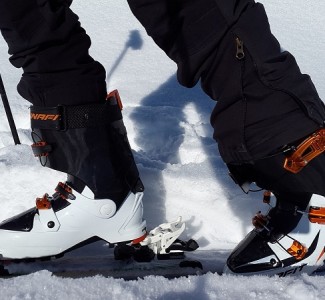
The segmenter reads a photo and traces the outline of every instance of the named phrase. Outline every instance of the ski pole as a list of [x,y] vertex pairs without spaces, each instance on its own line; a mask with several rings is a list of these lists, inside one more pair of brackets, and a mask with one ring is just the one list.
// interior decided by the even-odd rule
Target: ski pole
[[9,102],[7,97],[2,79],[1,74],[0,75],[0,92],[3,104],[6,114],[7,118],[11,131],[14,141],[15,145],[20,144],[20,142],[16,127],[14,121],[10,107]]

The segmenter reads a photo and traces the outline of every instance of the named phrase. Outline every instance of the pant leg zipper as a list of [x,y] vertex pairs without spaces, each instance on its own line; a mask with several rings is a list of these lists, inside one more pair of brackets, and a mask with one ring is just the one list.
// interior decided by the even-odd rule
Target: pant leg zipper
[[242,40],[240,40],[237,36],[236,38],[236,58],[239,60],[243,60],[241,59],[245,58],[244,45]]

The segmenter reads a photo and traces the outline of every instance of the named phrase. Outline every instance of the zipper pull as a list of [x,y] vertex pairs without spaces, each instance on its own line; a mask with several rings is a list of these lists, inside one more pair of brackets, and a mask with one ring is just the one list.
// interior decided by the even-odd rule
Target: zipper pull
[[236,53],[236,57],[238,60],[242,60],[245,56],[243,45],[243,41],[241,41],[237,36],[236,41],[237,49]]

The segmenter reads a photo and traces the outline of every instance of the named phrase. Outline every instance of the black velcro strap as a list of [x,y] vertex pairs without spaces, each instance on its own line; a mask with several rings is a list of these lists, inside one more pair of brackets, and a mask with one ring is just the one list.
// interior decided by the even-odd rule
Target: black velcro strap
[[116,101],[111,101],[112,99],[108,99],[105,103],[100,103],[71,106],[64,106],[60,105],[56,107],[41,107],[31,106],[31,128],[48,129],[63,131],[68,129],[85,128],[94,128],[107,125],[115,121],[122,119],[122,115],[119,107]]

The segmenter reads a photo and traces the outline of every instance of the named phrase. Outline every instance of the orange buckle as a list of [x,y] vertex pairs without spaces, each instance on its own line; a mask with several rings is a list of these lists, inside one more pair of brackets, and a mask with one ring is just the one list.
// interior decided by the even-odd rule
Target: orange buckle
[[65,183],[59,182],[55,190],[60,196],[62,198],[66,200],[68,199],[73,200],[75,200],[76,197],[73,194],[72,188]]
[[267,216],[264,215],[260,212],[258,212],[252,219],[252,223],[255,228],[260,229],[264,228],[267,224],[268,223],[268,219]]
[[287,250],[289,254],[290,254],[298,260],[299,260],[303,259],[308,251],[308,249],[299,242],[296,240],[294,240],[292,246]]
[[35,157],[39,157],[48,156],[50,151],[51,151],[51,146],[49,145],[44,141],[38,141],[40,142],[36,142],[31,145],[32,149],[33,152]]
[[110,97],[115,98],[120,109],[122,112],[123,106],[118,90],[114,90],[109,93],[108,94],[106,98],[108,101]]
[[271,191],[267,190],[265,190],[263,194],[263,203],[268,204],[270,204],[271,198]]
[[39,209],[50,209],[51,207],[51,202],[48,198],[48,194],[43,194],[45,195],[41,198],[36,198],[36,208]]
[[298,146],[292,154],[285,159],[284,166],[285,169],[295,174],[300,171],[313,159],[325,151],[325,129],[320,129],[314,133],[300,144]]
[[309,208],[309,210],[308,217],[310,222],[312,223],[325,224],[325,208],[323,207],[317,207],[313,206]]

